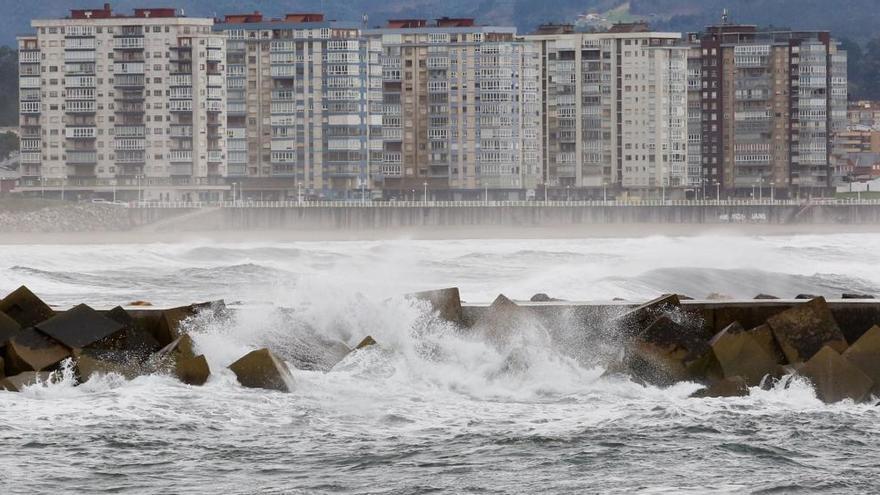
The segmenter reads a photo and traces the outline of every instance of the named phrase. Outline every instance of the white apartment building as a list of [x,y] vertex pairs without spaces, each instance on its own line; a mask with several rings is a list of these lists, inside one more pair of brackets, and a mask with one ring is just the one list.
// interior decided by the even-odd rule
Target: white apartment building
[[303,197],[318,199],[369,199],[374,187],[372,178],[380,172],[382,156],[382,109],[380,41],[363,37],[357,24],[325,21],[322,14],[290,14],[278,19],[265,19],[258,13],[226,16],[214,29],[228,36],[227,58],[229,165],[230,179],[241,185],[245,197],[276,199]]
[[642,24],[616,26],[607,33],[575,33],[567,26],[546,26],[522,38],[536,45],[542,57],[543,129],[543,182],[547,185],[549,197],[596,197],[609,188],[618,188],[637,195],[683,194],[683,190],[694,182],[687,164],[688,143],[687,126],[687,47],[682,45],[678,33],[647,32]]
[[430,199],[515,199],[533,196],[541,177],[541,151],[540,58],[533,45],[516,39],[514,27],[476,26],[472,19],[443,18],[430,25],[423,19],[391,20],[385,28],[367,30],[366,35],[381,42],[383,79],[383,127],[384,151],[381,179],[386,197],[420,199],[427,193]]
[[73,10],[68,18],[32,20],[35,35],[19,37],[20,69],[20,125],[22,133],[22,177],[19,190],[26,193],[66,198],[99,196],[119,200],[191,201],[220,199],[226,190],[226,122],[225,35],[211,31],[212,19],[182,17],[173,9],[136,9],[132,15],[116,15],[106,3],[101,10]]

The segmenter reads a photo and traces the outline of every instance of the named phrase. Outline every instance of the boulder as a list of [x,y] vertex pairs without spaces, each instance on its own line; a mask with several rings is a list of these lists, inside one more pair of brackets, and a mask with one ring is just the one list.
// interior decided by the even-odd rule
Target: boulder
[[755,300],[775,300],[780,298],[778,297],[773,295],[765,294],[761,293],[763,294],[759,294],[754,297]]
[[841,355],[851,363],[858,368],[875,383],[874,394],[880,394],[880,326],[875,325],[864,334]]
[[708,294],[705,299],[708,300],[717,301],[727,300],[731,300],[735,299],[731,296],[724,294],[714,292],[709,294]]
[[133,301],[129,303],[128,302],[128,306],[135,307],[149,307],[153,306],[153,304],[147,301],[137,300],[138,301]]
[[28,328],[19,333],[7,343],[5,358],[7,375],[13,375],[28,371],[42,371],[53,367],[71,355],[70,350],[58,342],[32,328]]
[[820,297],[797,305],[777,315],[770,317],[767,321],[788,362],[793,363],[810,360],[823,346],[829,345],[840,354],[848,348],[846,341],[831,313],[824,298]]
[[72,349],[80,349],[102,342],[110,346],[110,340],[122,340],[124,333],[124,325],[104,316],[85,304],[81,304],[36,325],[36,329]]
[[842,295],[842,299],[873,299],[876,298],[872,295],[863,294],[857,293],[843,293]]
[[210,375],[210,369],[204,355],[192,357],[178,357],[175,366],[175,372],[178,378],[184,383],[191,385],[201,386],[205,383]]
[[457,287],[437,290],[413,293],[409,297],[429,302],[434,311],[438,313],[440,317],[450,322],[458,324],[462,324],[463,314],[459,290]]
[[355,348],[356,350],[365,348],[370,346],[377,345],[377,342],[370,336],[366,336]]
[[282,356],[293,366],[298,369],[314,371],[328,371],[345,358],[352,351],[344,342],[309,333],[305,335],[292,335],[290,339],[285,341],[289,344],[283,350]]
[[856,366],[846,359],[833,347],[829,345],[825,345],[806,362],[799,370],[799,374],[807,379],[813,384],[817,397],[827,403],[831,403],[846,399],[851,399],[857,402],[867,397],[874,386],[874,382]]
[[749,387],[746,380],[742,377],[737,376],[733,376],[711,382],[709,386],[695,392],[690,396],[693,398],[710,398],[737,397],[749,395]]
[[627,349],[626,363],[633,375],[639,379],[658,386],[667,386],[680,381],[702,381],[721,378],[722,373],[709,345],[696,329],[676,322],[665,315],[656,320],[636,337]]
[[21,329],[21,327],[19,323],[4,313],[0,312],[0,350],[6,345],[6,342],[16,335]]
[[733,323],[713,337],[709,343],[722,371],[725,378],[737,377],[749,386],[758,386],[765,376],[781,376],[781,370],[777,362],[776,356],[751,334],[747,332],[737,323]]
[[54,311],[26,287],[22,286],[15,290],[0,301],[0,312],[4,313],[16,321],[22,328],[26,327],[30,327],[54,316]]
[[289,392],[293,389],[294,381],[289,369],[286,364],[277,357],[269,350],[264,348],[250,352],[229,366],[230,370],[236,375],[238,381],[242,386],[252,388],[259,388]]
[[800,300],[809,300],[814,299],[821,296],[819,296],[811,294],[799,294],[795,296],[795,299]]
[[31,371],[20,373],[14,376],[7,377],[0,379],[0,390],[4,390],[14,392],[21,392],[25,387],[33,385],[39,382],[52,382],[60,380],[56,373],[48,372],[35,372]]
[[622,315],[615,318],[611,321],[612,325],[621,330],[628,335],[635,335],[647,327],[658,317],[664,312],[676,308],[680,308],[680,300],[678,296],[674,294],[669,294],[657,298],[650,301],[630,310]]

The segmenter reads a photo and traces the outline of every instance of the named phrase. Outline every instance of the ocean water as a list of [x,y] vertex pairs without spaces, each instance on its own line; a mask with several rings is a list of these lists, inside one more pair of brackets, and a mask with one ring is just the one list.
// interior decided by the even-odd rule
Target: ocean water
[[[84,301],[100,308],[142,299],[161,307],[221,298],[237,310],[231,320],[202,318],[188,326],[199,351],[205,353],[214,374],[204,387],[189,387],[163,375],[145,376],[129,382],[109,374],[74,388],[70,374],[60,383],[34,386],[19,394],[0,392],[0,492],[7,493],[533,493],[730,492],[784,493],[809,491],[867,493],[880,487],[880,409],[870,404],[821,404],[808,384],[796,380],[788,387],[753,391],[749,397],[705,400],[687,398],[699,385],[684,382],[669,388],[644,387],[619,377],[605,378],[595,351],[603,342],[586,342],[581,346],[557,346],[538,323],[523,329],[501,348],[434,318],[423,304],[404,300],[402,293],[458,285],[466,302],[489,302],[499,293],[522,300],[539,291],[568,300],[646,299],[672,291],[699,298],[711,293],[748,298],[762,292],[791,297],[800,292],[836,296],[843,292],[880,293],[880,234],[843,235],[658,237],[568,240],[499,240],[247,243],[192,242],[185,244],[0,246],[0,293],[26,284],[49,303],[64,307]],[[319,335],[353,344],[371,334],[381,345],[351,354],[329,372],[293,370],[297,388],[289,394],[241,388],[225,367],[249,350],[266,345],[290,359],[298,343]]]

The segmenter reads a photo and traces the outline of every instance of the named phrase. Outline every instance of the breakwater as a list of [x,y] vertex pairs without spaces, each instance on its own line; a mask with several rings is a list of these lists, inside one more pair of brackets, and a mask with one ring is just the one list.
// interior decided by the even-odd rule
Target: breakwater
[[132,227],[159,230],[211,230],[230,229],[253,230],[282,229],[334,229],[361,230],[430,227],[493,226],[552,226],[606,224],[702,224],[706,225],[747,224],[789,225],[794,224],[880,224],[880,202],[863,201],[781,202],[720,201],[716,202],[648,202],[635,204],[610,202],[560,202],[538,203],[531,202],[485,203],[388,203],[376,204],[261,202],[217,205],[183,204],[154,205],[129,208]]
[[[569,303],[539,293],[528,302],[514,301],[500,294],[490,305],[463,305],[457,287],[411,294],[406,297],[423,308],[427,317],[443,321],[487,346],[509,350],[503,370],[514,371],[531,365],[518,353],[524,334],[544,336],[529,345],[555,345],[574,353],[591,352],[596,365],[604,367],[606,375],[621,374],[640,384],[666,387],[687,381],[704,385],[693,397],[746,396],[753,387],[771,387],[796,375],[811,382],[819,398],[827,402],[871,400],[880,391],[880,304],[870,296],[850,293],[837,302],[802,294],[793,300],[782,300],[766,295],[755,301],[697,301],[671,293],[647,302]],[[65,370],[82,384],[97,375],[115,374],[130,379],[147,374],[167,374],[193,386],[205,385],[212,373],[205,355],[195,353],[189,325],[195,318],[222,319],[233,317],[221,301],[160,310],[118,307],[100,312],[82,303],[65,311],[54,310],[24,286],[0,300],[0,388],[16,392],[36,383],[62,379]],[[301,340],[284,361],[268,348],[253,350],[228,366],[241,386],[291,392],[297,386],[287,363],[298,369],[328,372],[354,354],[384,347],[369,335],[353,346],[317,333],[307,340]]]

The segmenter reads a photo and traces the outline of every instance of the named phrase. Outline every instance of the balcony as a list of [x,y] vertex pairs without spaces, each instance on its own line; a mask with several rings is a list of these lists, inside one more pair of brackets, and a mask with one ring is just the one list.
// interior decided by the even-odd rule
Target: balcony
[[141,74],[130,74],[124,75],[116,75],[114,78],[114,87],[119,88],[143,88],[145,84],[145,77]]
[[20,77],[19,82],[19,87],[23,89],[34,88],[40,88],[40,76],[29,76],[27,77]]
[[25,114],[37,114],[41,113],[41,103],[38,101],[34,101],[30,102],[20,102],[20,113]]
[[26,139],[23,137],[20,141],[20,151],[39,151],[41,148],[41,142],[39,138],[35,139]]
[[66,162],[73,165],[80,164],[97,164],[97,155],[96,151],[68,151],[66,154]]
[[176,138],[191,138],[193,135],[193,127],[189,125],[172,125],[170,129],[170,136]]
[[140,164],[145,163],[145,151],[139,150],[120,150],[116,152],[115,162],[118,164]]
[[169,103],[169,110],[172,112],[192,112],[192,100],[171,100]]
[[20,159],[21,163],[41,163],[41,152],[21,152]]
[[169,152],[168,157],[169,161],[174,162],[192,162],[192,150],[173,150]]
[[208,100],[206,103],[206,110],[209,112],[223,112],[223,102],[216,100]]
[[66,138],[73,139],[92,139],[96,138],[96,127],[67,127],[65,130],[65,134]]
[[128,137],[133,138],[141,138],[145,137],[145,126],[117,126],[114,130],[115,136],[119,138],[124,138]]
[[118,62],[114,64],[114,72],[117,74],[133,74],[144,75],[144,62]]
[[139,50],[144,48],[144,37],[117,37],[114,41],[114,50]]
[[212,149],[208,150],[207,157],[208,162],[223,162],[223,155],[222,150],[216,150]]
[[127,138],[117,138],[114,142],[114,149],[121,151],[140,151],[145,149],[145,139]]
[[36,63],[40,63],[40,51],[21,51],[19,55],[19,62],[23,64]]

